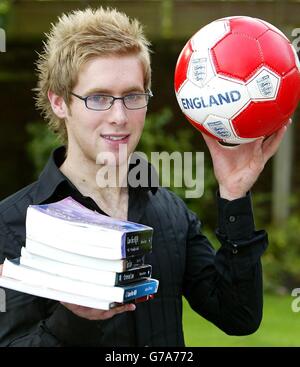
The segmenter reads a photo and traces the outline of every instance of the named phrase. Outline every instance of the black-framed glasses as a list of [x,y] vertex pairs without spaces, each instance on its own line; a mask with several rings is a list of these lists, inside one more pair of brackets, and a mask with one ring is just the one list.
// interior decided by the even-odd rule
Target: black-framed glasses
[[149,102],[150,97],[154,97],[150,90],[145,93],[134,93],[126,95],[122,97],[115,97],[110,95],[102,94],[95,94],[88,96],[84,97],[76,94],[72,92],[70,94],[84,101],[86,108],[91,109],[89,110],[104,111],[110,109],[116,100],[121,100],[126,108],[130,110],[134,110],[141,109],[147,106]]

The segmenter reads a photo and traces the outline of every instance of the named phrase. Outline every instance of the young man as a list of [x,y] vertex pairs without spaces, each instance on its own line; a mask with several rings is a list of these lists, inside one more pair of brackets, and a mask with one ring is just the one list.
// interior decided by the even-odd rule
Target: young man
[[[128,157],[133,153],[142,134],[150,91],[151,74],[148,43],[138,22],[115,10],[102,9],[78,11],[61,17],[48,36],[44,51],[38,62],[39,81],[37,91],[37,103],[50,123],[50,127],[64,139],[65,145],[55,150],[38,180],[0,203],[0,264],[7,258],[17,258],[25,241],[25,218],[28,205],[54,202],[70,195],[86,207],[116,218],[126,219],[151,226],[154,230],[153,251],[145,260],[153,265],[153,277],[160,280],[159,292],[153,300],[135,305],[129,304],[106,311],[62,303],[9,290],[6,291],[7,301],[5,313],[0,313],[0,346],[184,346],[182,326],[182,294],[194,310],[229,334],[242,335],[253,333],[259,326],[262,314],[262,278],[260,258],[267,245],[267,234],[263,231],[255,231],[249,191],[269,158],[275,153],[284,134],[285,127],[268,139],[230,148],[222,146],[211,138],[204,136],[212,157],[215,175],[219,184],[218,204],[219,220],[217,235],[221,243],[221,249],[216,253],[201,232],[200,222],[178,197],[165,188],[147,187],[118,186],[104,187],[96,179],[99,169],[106,167],[117,168],[119,183],[127,180]],[[127,146],[127,154],[119,155],[121,144]]]

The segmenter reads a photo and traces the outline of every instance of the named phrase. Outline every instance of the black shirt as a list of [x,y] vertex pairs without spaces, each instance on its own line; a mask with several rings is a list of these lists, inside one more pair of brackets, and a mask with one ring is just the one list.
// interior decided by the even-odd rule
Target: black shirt
[[[138,304],[135,311],[121,314],[104,321],[90,321],[76,316],[58,302],[6,289],[6,312],[0,312],[0,346],[184,346],[182,324],[182,295],[184,295],[194,310],[229,334],[242,335],[254,332],[259,326],[262,315],[262,277],[260,257],[267,245],[267,237],[265,231],[255,231],[250,196],[231,201],[218,198],[219,225],[216,233],[222,245],[216,254],[206,237],[201,234],[201,225],[196,215],[189,210],[181,199],[164,187],[129,187],[128,220],[152,226],[154,230],[152,253],[146,255],[146,263],[152,264],[153,270],[152,276],[160,281],[159,290],[154,300]],[[65,149],[61,147],[54,151],[38,180],[0,203],[0,264],[7,258],[20,257],[21,247],[25,245],[25,225],[26,211],[29,205],[53,202],[69,196],[91,209],[104,213],[91,198],[83,196],[59,169],[65,158]],[[150,175],[155,175],[151,165],[147,166]]]

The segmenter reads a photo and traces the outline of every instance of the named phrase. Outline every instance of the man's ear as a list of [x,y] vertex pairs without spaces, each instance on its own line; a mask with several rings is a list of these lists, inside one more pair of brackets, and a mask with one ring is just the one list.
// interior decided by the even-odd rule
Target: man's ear
[[68,114],[68,108],[63,98],[63,97],[57,95],[53,92],[49,90],[48,93],[48,98],[51,104],[52,109],[53,111],[57,116],[58,117],[62,119],[66,118]]

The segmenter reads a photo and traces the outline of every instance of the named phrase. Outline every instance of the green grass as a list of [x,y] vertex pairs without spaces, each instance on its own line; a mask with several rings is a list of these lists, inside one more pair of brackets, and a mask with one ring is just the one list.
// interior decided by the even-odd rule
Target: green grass
[[186,300],[184,299],[183,317],[184,331],[186,346],[241,346],[260,346],[264,347],[287,346],[300,346],[300,312],[296,313],[291,310],[291,305],[294,298],[291,296],[277,296],[265,295],[264,302],[264,316],[260,327],[258,331],[252,335],[239,337],[227,335],[212,324],[195,313],[189,306]]

